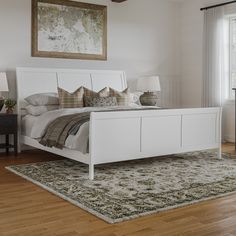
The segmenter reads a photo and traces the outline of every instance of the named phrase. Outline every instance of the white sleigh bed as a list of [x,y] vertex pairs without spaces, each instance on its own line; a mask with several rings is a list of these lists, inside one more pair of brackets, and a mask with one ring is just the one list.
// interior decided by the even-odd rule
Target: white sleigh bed
[[[90,117],[89,146],[89,154],[84,154],[76,150],[51,148],[43,146],[36,140],[20,133],[20,144],[23,144],[81,162],[89,165],[89,178],[94,180],[94,166],[100,164],[108,163],[173,154],[211,149],[219,149],[219,158],[221,155],[221,108],[196,108],[194,109],[177,109],[155,110],[126,111],[104,112],[92,112]],[[107,86],[111,87],[117,90],[124,90],[127,86],[125,73],[121,71],[103,71],[83,70],[61,69],[17,68],[18,109],[19,119],[19,123],[24,113],[24,109],[26,105],[24,98],[35,93],[56,92],[58,86],[66,90],[71,92],[80,86],[84,86],[91,89],[98,91]]]

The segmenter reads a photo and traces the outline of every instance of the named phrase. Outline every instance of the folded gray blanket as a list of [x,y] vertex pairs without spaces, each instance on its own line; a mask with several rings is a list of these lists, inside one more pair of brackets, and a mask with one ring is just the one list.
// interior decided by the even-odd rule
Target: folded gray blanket
[[40,141],[39,143],[45,146],[50,147],[56,147],[62,149],[69,134],[74,132],[76,131],[72,129],[77,126],[77,132],[80,126],[90,119],[90,112],[86,112],[84,113],[83,113],[68,115],[60,117],[51,122],[47,129],[47,131]]

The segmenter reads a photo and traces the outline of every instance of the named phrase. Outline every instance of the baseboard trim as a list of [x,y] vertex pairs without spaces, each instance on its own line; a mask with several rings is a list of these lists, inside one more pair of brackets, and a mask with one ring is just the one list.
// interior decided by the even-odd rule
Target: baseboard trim
[[235,137],[232,135],[224,135],[224,141],[234,143],[235,141]]

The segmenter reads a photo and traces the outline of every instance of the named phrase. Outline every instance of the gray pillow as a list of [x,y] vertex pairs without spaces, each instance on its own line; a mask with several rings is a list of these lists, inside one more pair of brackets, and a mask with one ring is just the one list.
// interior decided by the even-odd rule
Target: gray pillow
[[85,95],[84,100],[85,107],[103,107],[118,106],[117,100],[116,97],[90,97],[86,96]]
[[35,116],[39,116],[49,111],[55,110],[59,109],[59,105],[53,105],[41,106],[37,106],[30,105],[26,106],[25,110],[26,110],[28,114]]
[[34,94],[24,99],[31,105],[37,106],[54,105],[59,105],[59,101],[58,94],[56,93],[42,93],[38,94]]

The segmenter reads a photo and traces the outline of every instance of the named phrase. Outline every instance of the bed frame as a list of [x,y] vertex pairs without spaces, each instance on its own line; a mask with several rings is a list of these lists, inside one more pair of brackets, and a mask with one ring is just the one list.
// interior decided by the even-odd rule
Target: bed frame
[[[94,166],[100,164],[131,160],[173,154],[211,149],[218,149],[218,157],[221,158],[221,108],[195,108],[193,109],[176,109],[154,110],[127,111],[107,112],[92,112],[90,122],[90,132],[89,136],[90,148],[89,154],[83,154],[78,151],[66,149],[61,150],[56,148],[50,148],[40,145],[38,141],[26,136],[20,134],[20,146],[23,144],[68,158],[84,163],[89,165],[89,179],[94,180]],[[19,123],[21,123],[21,117],[25,114],[24,109],[27,104],[24,100],[27,96],[37,93],[50,92],[57,92],[57,87],[59,86],[71,92],[81,86],[85,86],[96,91],[108,86],[121,91],[127,87],[126,77],[124,71],[104,71],[59,69],[29,68],[17,68],[18,111],[19,117]]]

